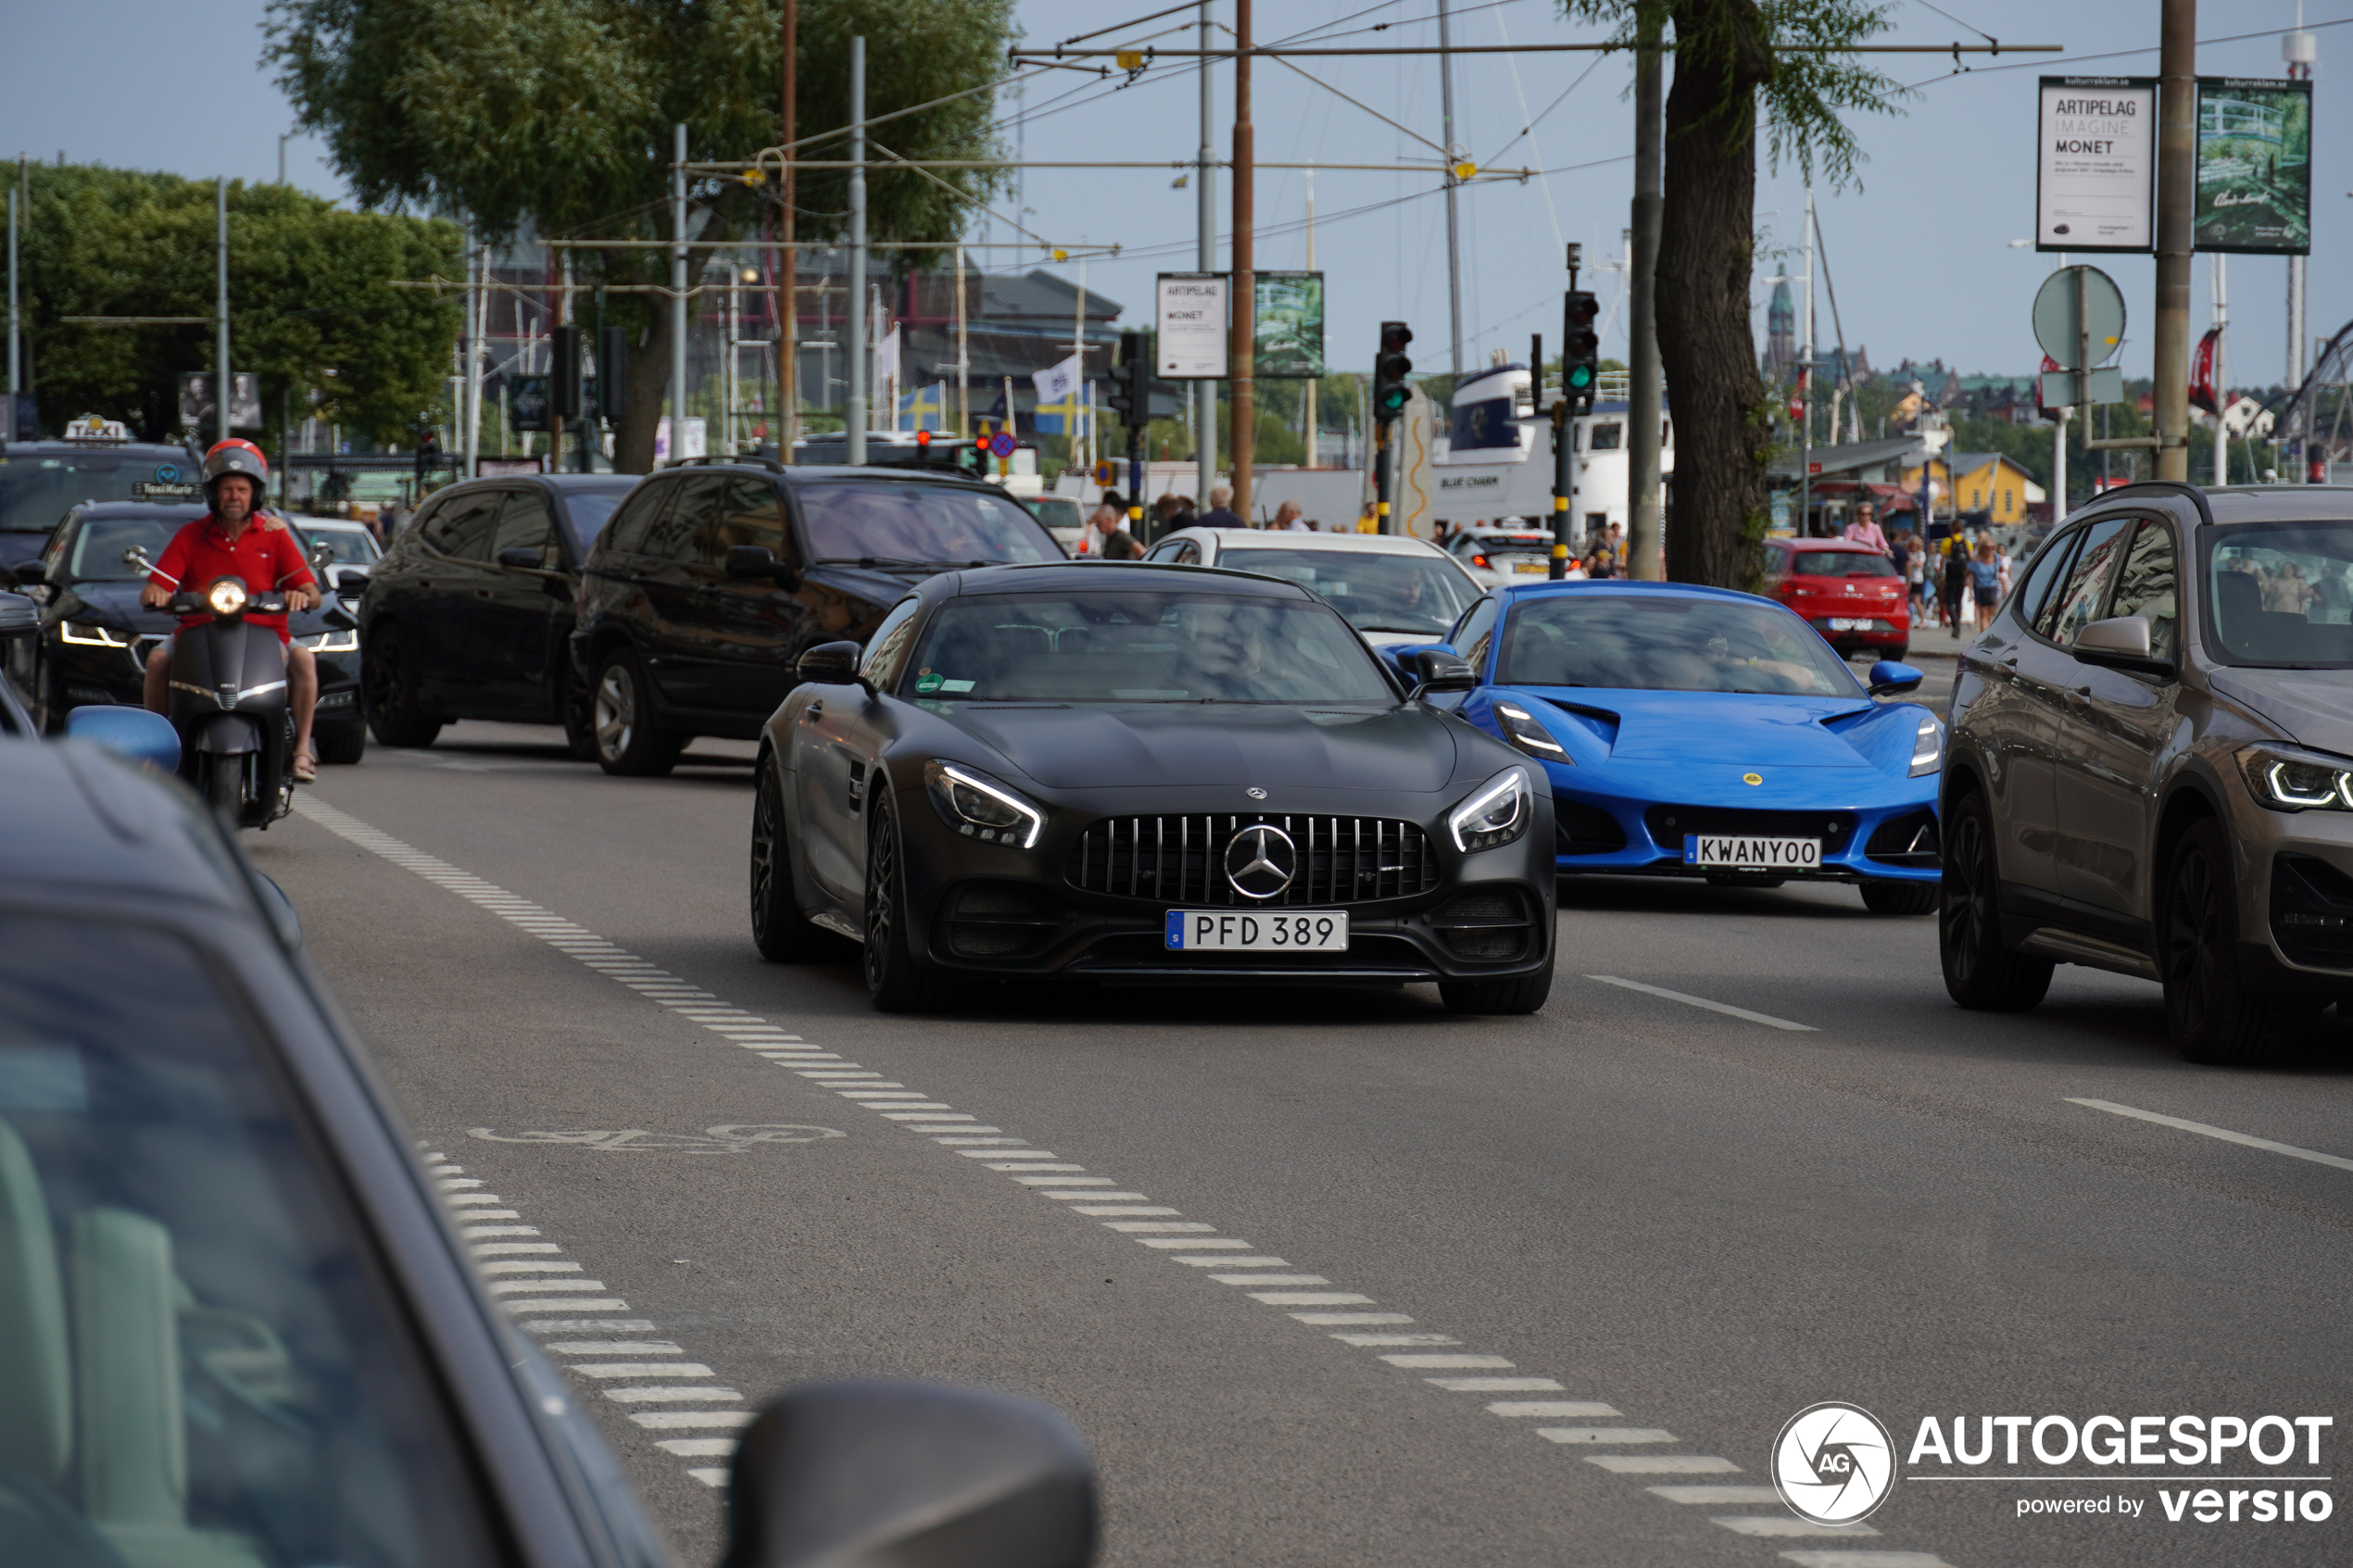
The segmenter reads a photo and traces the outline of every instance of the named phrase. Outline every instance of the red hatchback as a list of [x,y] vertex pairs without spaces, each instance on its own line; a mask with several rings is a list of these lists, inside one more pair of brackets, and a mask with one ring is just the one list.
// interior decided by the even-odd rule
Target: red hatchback
[[1767,593],[1804,618],[1845,658],[1866,648],[1881,658],[1902,659],[1907,652],[1911,623],[1907,586],[1888,556],[1841,539],[1767,539]]

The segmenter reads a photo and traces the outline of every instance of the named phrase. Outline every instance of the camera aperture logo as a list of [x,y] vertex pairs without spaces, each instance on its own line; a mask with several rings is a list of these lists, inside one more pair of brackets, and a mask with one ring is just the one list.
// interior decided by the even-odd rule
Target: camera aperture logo
[[1867,1411],[1851,1404],[1832,1400],[1809,1407],[1788,1421],[1774,1442],[1772,1474],[1781,1499],[1801,1517],[1820,1525],[1857,1524],[1876,1510],[1891,1491],[1896,1472],[1895,1448],[1888,1429]]

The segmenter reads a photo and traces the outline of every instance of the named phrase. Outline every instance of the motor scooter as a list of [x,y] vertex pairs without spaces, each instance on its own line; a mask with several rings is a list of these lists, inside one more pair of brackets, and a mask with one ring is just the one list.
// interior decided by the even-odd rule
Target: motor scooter
[[[266,828],[292,809],[294,734],[285,649],[273,629],[247,622],[249,613],[283,613],[288,607],[282,593],[255,594],[236,576],[221,576],[196,592],[176,592],[165,608],[174,616],[208,618],[182,628],[174,641],[169,677],[168,716],[182,740],[179,774],[226,820],[240,827]],[[124,563],[145,573],[155,569],[135,547],[124,553]]]

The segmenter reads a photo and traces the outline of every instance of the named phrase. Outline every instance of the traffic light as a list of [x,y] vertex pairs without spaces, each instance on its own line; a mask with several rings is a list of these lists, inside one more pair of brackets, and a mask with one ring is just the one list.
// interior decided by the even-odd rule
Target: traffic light
[[582,412],[582,355],[581,329],[575,326],[558,326],[550,332],[551,366],[548,411],[551,415],[567,420],[578,419]]
[[1402,416],[1411,397],[1407,379],[1414,366],[1404,351],[1414,339],[1411,329],[1402,321],[1384,321],[1380,329],[1380,347],[1374,366],[1373,402],[1377,421],[1386,425]]
[[1579,406],[1589,406],[1595,393],[1599,371],[1598,299],[1591,291],[1573,289],[1565,295],[1565,325],[1562,385],[1565,397]]
[[629,335],[626,328],[605,327],[599,331],[598,337],[598,381],[600,412],[605,420],[617,423],[624,417],[627,405],[627,369]]
[[1132,431],[1139,429],[1150,420],[1150,396],[1151,358],[1149,334],[1138,329],[1122,332],[1118,363],[1111,371],[1106,403],[1124,425]]

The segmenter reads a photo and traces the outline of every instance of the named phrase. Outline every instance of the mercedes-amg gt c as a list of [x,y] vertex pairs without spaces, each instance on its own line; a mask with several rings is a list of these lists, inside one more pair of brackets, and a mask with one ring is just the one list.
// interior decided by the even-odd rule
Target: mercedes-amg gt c
[[1418,699],[1425,691],[1465,689],[1471,674],[1449,654],[1429,653],[1410,693],[1331,607],[1297,583],[1247,573],[1170,565],[1051,563],[950,572],[925,582],[889,611],[867,645],[824,644],[802,656],[798,685],[762,729],[751,859],[752,929],[762,954],[777,962],[822,960],[842,937],[860,943],[870,994],[883,1011],[926,1008],[962,979],[1056,976],[1126,984],[1435,984],[1457,1012],[1529,1012],[1543,1005],[1554,966],[1552,795],[1537,767],[1502,742]]

